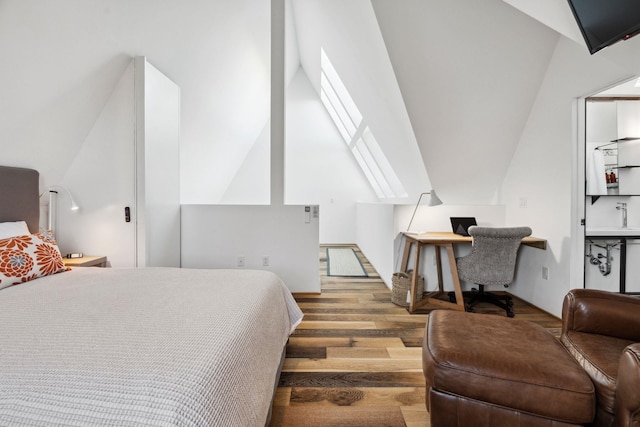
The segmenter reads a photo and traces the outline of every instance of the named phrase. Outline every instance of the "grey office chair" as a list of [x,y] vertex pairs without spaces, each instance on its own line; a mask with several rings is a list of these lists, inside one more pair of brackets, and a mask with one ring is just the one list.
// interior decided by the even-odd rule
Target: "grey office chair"
[[[506,287],[513,282],[518,250],[524,237],[531,235],[532,230],[528,227],[504,227],[500,228],[472,226],[468,230],[473,239],[471,254],[456,259],[459,279],[477,284],[478,290],[463,293],[471,298],[465,304],[467,311],[473,311],[473,305],[480,301],[488,302],[500,307],[506,311],[508,317],[514,317],[513,304],[510,296],[493,294],[485,291],[485,285],[502,285]],[[449,293],[450,300],[455,301],[455,294]]]

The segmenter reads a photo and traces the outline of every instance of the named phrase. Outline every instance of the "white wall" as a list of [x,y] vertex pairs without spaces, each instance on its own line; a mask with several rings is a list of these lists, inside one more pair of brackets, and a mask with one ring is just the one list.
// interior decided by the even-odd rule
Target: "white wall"
[[[292,292],[320,292],[318,232],[318,219],[312,217],[309,223],[305,222],[305,206],[244,206],[222,205],[183,205],[181,217],[182,225],[182,268],[237,268],[237,257],[244,256],[246,269],[265,269],[275,272],[285,283]],[[264,255],[269,257],[269,266],[263,266],[262,262]]]
[[[133,267],[136,261],[135,242],[135,124],[134,71],[133,59],[112,89],[111,95],[105,102],[92,127],[78,148],[68,160],[69,164],[63,179],[49,183],[62,185],[69,190],[81,209],[72,212],[66,193],[60,193],[58,197],[57,210],[58,226],[56,230],[57,239],[62,253],[82,252],[88,255],[106,255],[111,265],[118,267]],[[132,222],[126,223],[124,217],[124,206],[130,206],[132,210]]]
[[[535,234],[548,240],[547,251],[537,251],[528,247],[522,254],[520,268],[523,273],[509,290],[516,295],[553,314],[560,316],[563,296],[573,287],[583,287],[582,276],[584,259],[583,228],[577,225],[585,213],[575,209],[584,198],[584,174],[581,182],[578,179],[578,156],[578,139],[576,98],[596,92],[623,78],[629,71],[609,61],[605,55],[589,55],[585,47],[562,37],[557,46],[502,186],[503,199],[507,209],[507,222],[527,224],[533,228]],[[549,280],[543,280],[541,270],[543,266],[549,267]],[[520,199],[527,199],[527,208],[520,208]],[[627,44],[626,49],[633,47]]]
[[0,67],[0,90],[2,97],[0,108],[1,164],[35,168],[39,171],[44,187],[61,183],[67,170],[72,164],[100,114],[131,58],[128,51],[117,42],[118,34],[105,28],[102,19],[107,2],[88,2],[72,0],[62,0],[54,4],[45,0],[3,0],[0,7],[0,56],[5,66]]
[[220,204],[249,204],[253,205],[264,204],[269,204],[270,200],[270,121],[269,121],[254,144],[230,183],[220,201]]
[[358,203],[356,209],[356,238],[355,242],[389,288],[391,288],[391,280],[392,274],[396,271],[393,264],[394,256],[394,250],[393,241],[395,236],[394,229],[394,205],[378,203]]

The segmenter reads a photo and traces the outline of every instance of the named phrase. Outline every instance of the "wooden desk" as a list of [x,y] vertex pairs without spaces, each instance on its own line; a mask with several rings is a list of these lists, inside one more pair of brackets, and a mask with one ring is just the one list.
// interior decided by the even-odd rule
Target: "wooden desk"
[[[401,265],[401,271],[408,272],[408,264],[412,247],[415,246],[415,257],[412,276],[409,311],[411,314],[424,305],[431,304],[442,307],[461,311],[465,311],[464,301],[454,253],[454,244],[465,243],[471,243],[473,239],[469,236],[464,236],[448,232],[430,232],[419,234],[405,232],[404,235],[406,240]],[[435,295],[431,295],[421,300],[416,293],[421,257],[421,248],[426,245],[433,245],[435,249],[438,284],[439,291]],[[446,248],[456,299],[456,304],[434,297],[444,293],[443,285],[442,266],[440,248]],[[522,244],[545,250],[547,240],[529,236],[523,239]]]

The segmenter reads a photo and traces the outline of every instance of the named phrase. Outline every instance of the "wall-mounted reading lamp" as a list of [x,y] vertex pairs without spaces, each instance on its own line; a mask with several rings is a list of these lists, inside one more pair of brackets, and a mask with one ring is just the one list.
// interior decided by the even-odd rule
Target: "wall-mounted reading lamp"
[[429,203],[428,201],[427,206],[435,206],[440,205],[443,203],[436,194],[434,190],[429,191],[431,192],[427,192],[421,193],[421,194],[416,205],[413,213],[411,219],[407,228],[407,232],[409,232],[416,213],[421,202],[423,196],[428,195],[430,194]]
[[71,205],[70,209],[74,211],[78,210],[79,208],[72,196],[70,192],[65,188],[61,186],[57,185],[49,186],[49,210],[48,225],[48,229],[54,231],[56,220],[56,207],[57,196],[60,190],[64,192],[68,195]]

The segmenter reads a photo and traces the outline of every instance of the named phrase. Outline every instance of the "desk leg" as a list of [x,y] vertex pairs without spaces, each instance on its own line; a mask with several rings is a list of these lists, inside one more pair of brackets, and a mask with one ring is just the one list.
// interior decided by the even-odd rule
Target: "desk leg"
[[456,298],[456,304],[461,311],[465,311],[465,305],[462,292],[461,285],[458,273],[453,244],[450,243],[446,245],[447,250],[454,289],[455,294]]
[[407,272],[408,267],[408,263],[410,255],[411,247],[413,243],[408,239],[406,239],[403,255],[401,263],[400,270],[402,272]]
[[[461,311],[465,311],[465,307],[455,259],[455,255],[453,247],[453,243],[446,243],[442,244],[435,244],[439,286],[441,291],[443,287],[442,268],[441,263],[440,246],[446,247],[456,299],[456,304],[430,296],[419,301],[415,301],[415,290],[417,286],[417,276],[419,257],[417,256],[416,264],[414,268],[414,275],[412,278],[412,292],[409,312],[412,313],[416,310],[428,304],[434,305],[441,308],[451,309]],[[420,244],[415,244],[420,252]]]
[[419,271],[421,252],[421,245],[418,243],[415,244],[416,250],[414,267],[411,278],[410,304],[409,308],[409,312],[413,312],[416,308],[418,302],[417,289],[417,285],[419,278]]
[[444,292],[443,281],[442,268],[441,257],[440,246],[436,245],[435,244],[434,251],[435,249],[437,271],[438,283],[439,292]]

